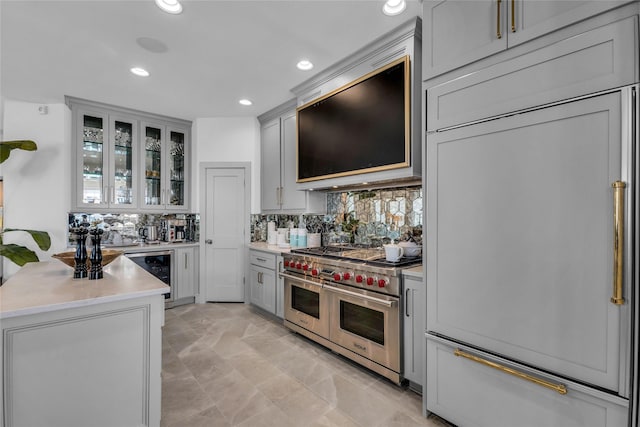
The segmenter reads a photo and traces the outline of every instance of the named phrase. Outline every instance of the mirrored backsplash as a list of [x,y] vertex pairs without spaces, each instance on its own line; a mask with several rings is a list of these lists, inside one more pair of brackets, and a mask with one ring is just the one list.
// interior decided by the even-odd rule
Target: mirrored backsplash
[[[157,241],[176,241],[179,236],[181,241],[195,242],[199,241],[199,228],[200,218],[199,214],[169,214],[105,213],[70,212],[68,216],[67,234],[68,246],[75,246],[74,236],[71,230],[76,227],[82,226],[89,227],[97,227],[104,230],[102,241],[103,245],[123,246],[141,243],[142,239],[140,230],[148,226],[155,227],[157,231],[156,236]],[[170,234],[172,226],[174,230],[176,226],[181,228],[181,235]]]
[[379,246],[392,240],[414,240],[417,244],[422,244],[423,216],[423,195],[421,186],[362,191],[329,193],[327,197],[327,215],[302,214],[298,215],[266,215],[256,214],[251,217],[252,241],[267,241],[268,222],[273,221],[277,228],[306,228],[309,233],[322,233],[322,245],[336,243],[351,243],[369,246]]

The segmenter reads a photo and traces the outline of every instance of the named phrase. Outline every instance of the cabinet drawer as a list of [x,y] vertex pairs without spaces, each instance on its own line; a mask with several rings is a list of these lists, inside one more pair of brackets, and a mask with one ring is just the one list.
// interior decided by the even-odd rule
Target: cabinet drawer
[[276,255],[263,252],[255,251],[250,251],[250,263],[254,265],[259,266],[270,269],[275,270],[276,264]]
[[[605,426],[627,426],[627,400],[522,366],[494,357],[482,352],[465,348],[440,338],[427,335],[427,372],[426,397],[427,409],[457,425],[475,427],[486,427],[517,426],[521,427],[560,426],[566,427]],[[553,385],[563,384],[568,392],[563,395],[554,390],[464,357],[454,355],[455,349],[460,349],[467,353],[548,382]]]
[[545,47],[449,81],[428,89],[427,106],[427,130],[435,130],[466,123],[591,93],[635,83],[637,79],[637,17],[633,16],[592,30]]

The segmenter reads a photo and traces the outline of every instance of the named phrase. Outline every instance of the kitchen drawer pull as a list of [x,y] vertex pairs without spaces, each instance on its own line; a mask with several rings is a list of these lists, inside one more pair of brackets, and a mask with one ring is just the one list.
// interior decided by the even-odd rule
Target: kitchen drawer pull
[[501,10],[501,0],[496,0],[497,10],[497,21],[496,19],[497,24],[496,33],[497,39],[501,39],[502,38],[501,29],[501,13],[500,8]]
[[624,304],[623,289],[623,285],[624,231],[624,193],[626,185],[623,181],[617,181],[612,184],[614,195],[614,255],[613,260],[614,264],[613,269],[613,294],[611,298],[612,303],[618,305]]
[[263,258],[257,257],[256,256],[256,260],[262,262],[266,262],[267,260]]
[[459,349],[455,349],[453,353],[455,356],[462,357],[481,364],[498,370],[517,377],[534,383],[553,390],[560,394],[564,395],[567,394],[566,386],[562,384],[557,384],[537,378],[527,374],[485,359],[479,357],[465,352]]
[[338,293],[359,298],[388,307],[392,307],[397,301],[390,301],[372,297],[359,293],[346,290],[332,286],[325,286],[324,288],[332,292]]
[[409,294],[410,290],[408,287],[405,292],[405,313],[406,317],[410,317],[409,310]]
[[311,280],[306,279],[295,276],[281,272],[280,274],[279,272],[279,276],[283,278],[287,278],[291,280],[316,286],[320,288],[324,287],[321,283],[315,282]]

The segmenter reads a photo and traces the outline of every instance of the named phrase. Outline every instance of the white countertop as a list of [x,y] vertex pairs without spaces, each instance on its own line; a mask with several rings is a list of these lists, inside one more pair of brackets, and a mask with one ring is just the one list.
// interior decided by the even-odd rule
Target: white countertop
[[[157,243],[137,243],[123,246],[107,245],[103,245],[101,249],[109,249],[120,250],[126,253],[160,251],[179,248],[190,247],[196,247],[201,244],[198,242],[159,242]],[[68,251],[75,250],[75,246],[68,246]],[[88,253],[91,248],[87,248]]]
[[290,253],[291,247],[281,247],[277,245],[270,245],[265,242],[251,242],[249,245],[249,249],[279,254],[286,253]]
[[0,287],[0,319],[18,316],[85,306],[167,293],[171,288],[124,256],[120,256],[103,269],[103,279],[94,280],[84,279],[73,279],[74,269],[58,261],[28,263]]
[[407,268],[402,270],[402,274],[406,276],[409,276],[421,278],[423,277],[423,267],[424,266],[420,265],[415,267]]

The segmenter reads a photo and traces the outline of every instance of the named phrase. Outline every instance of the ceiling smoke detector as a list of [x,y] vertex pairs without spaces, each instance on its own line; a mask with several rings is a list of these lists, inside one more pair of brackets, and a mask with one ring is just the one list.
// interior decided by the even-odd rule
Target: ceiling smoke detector
[[182,6],[178,0],[155,0],[156,5],[161,9],[166,12],[172,14],[180,14],[182,11]]

